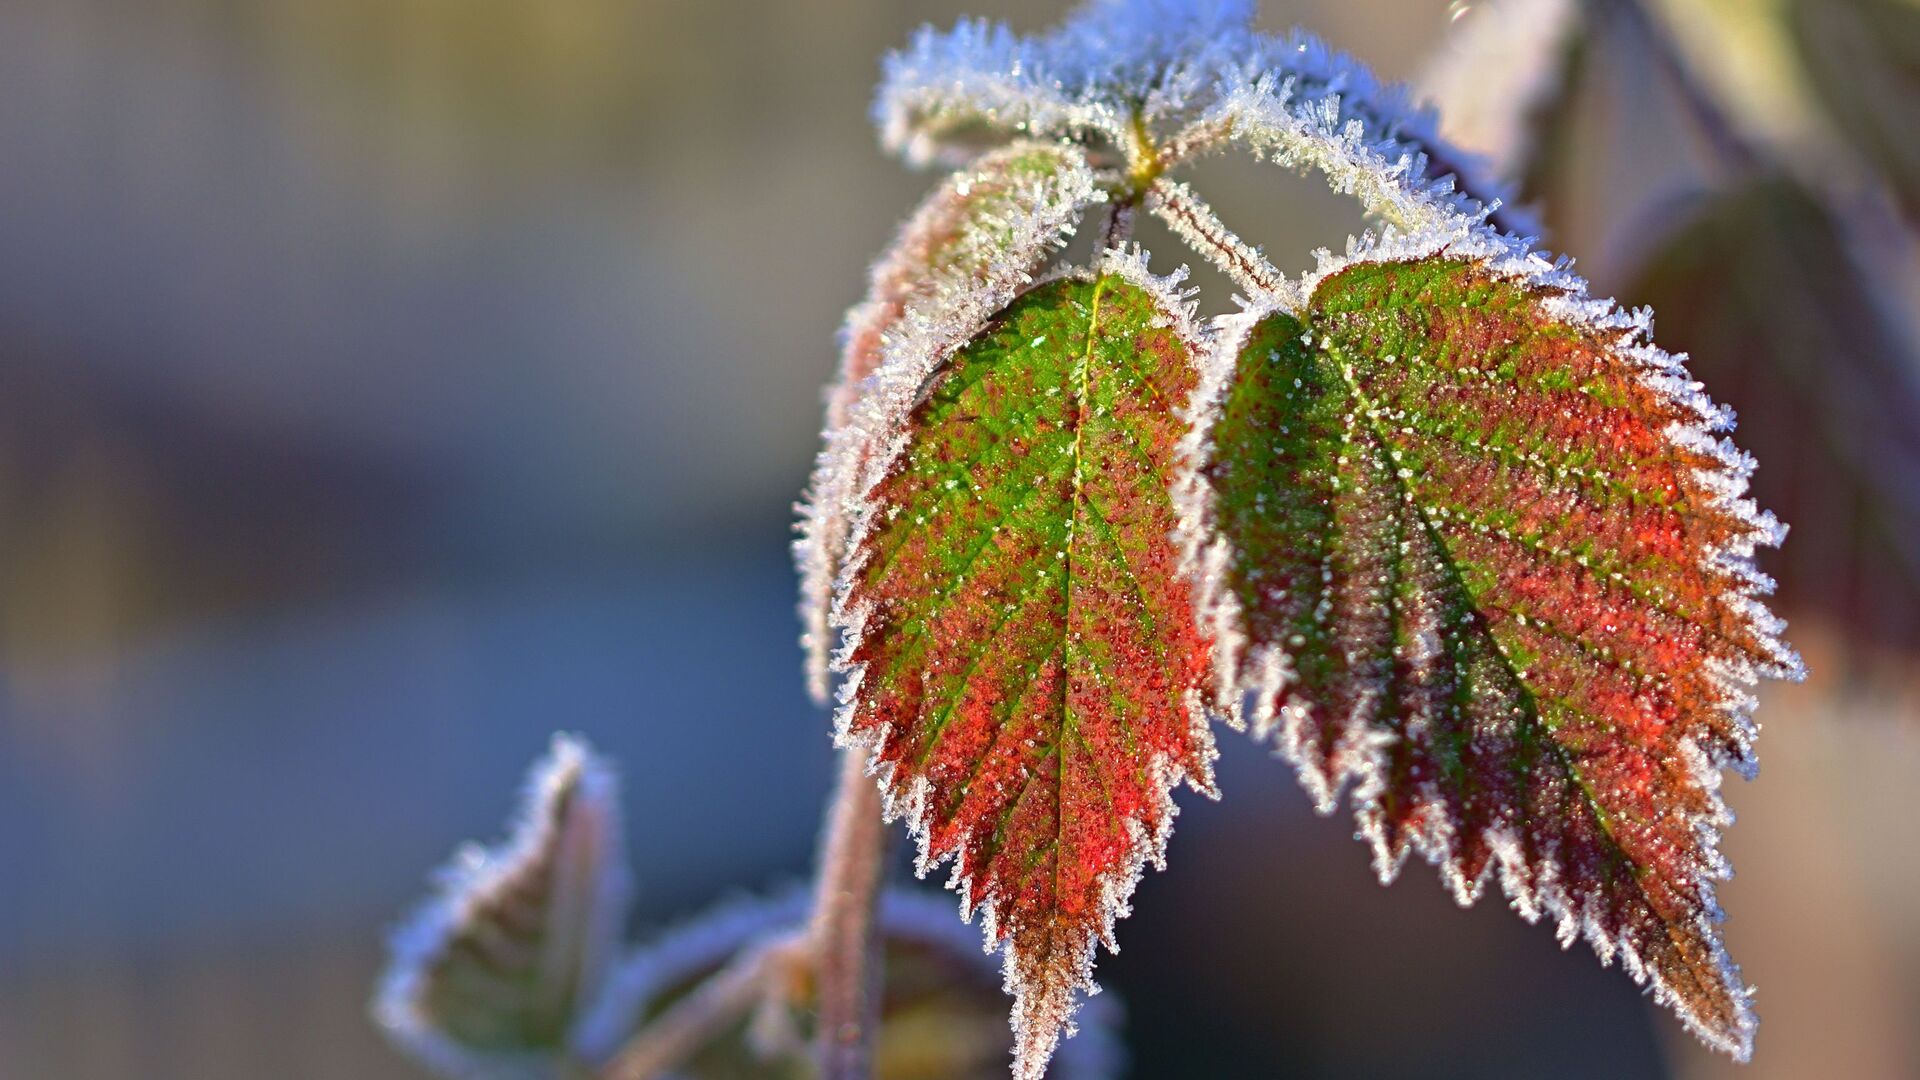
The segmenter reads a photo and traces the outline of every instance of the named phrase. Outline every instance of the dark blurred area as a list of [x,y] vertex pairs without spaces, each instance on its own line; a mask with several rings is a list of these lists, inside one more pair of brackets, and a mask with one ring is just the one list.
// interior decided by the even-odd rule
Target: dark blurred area
[[[383,1043],[364,1015],[385,933],[460,839],[495,836],[523,769],[557,728],[583,731],[623,767],[643,922],[656,926],[721,896],[803,876],[831,763],[827,717],[804,696],[787,552],[791,506],[809,467],[840,314],[858,296],[867,263],[930,181],[880,157],[866,116],[880,55],[921,23],[977,14],[1043,27],[1065,4],[708,0],[0,0],[0,821],[0,1078],[7,1080],[373,1080],[425,1076]],[[1315,818],[1281,761],[1223,734],[1222,805],[1188,797],[1167,875],[1149,875],[1101,975],[1127,1004],[1136,1077],[1703,1077],[1730,1074],[1615,972],[1489,902],[1461,913],[1422,866],[1382,890],[1344,820]],[[1811,602],[1801,644],[1817,679],[1766,695],[1762,779],[1733,786],[1729,946],[1760,990],[1760,1050],[1742,1077],[1920,1077],[1920,852],[1897,831],[1920,768],[1905,638],[1864,663],[1845,611]],[[1669,259],[1641,282],[1642,249],[1604,229],[1700,194],[1628,71],[1585,107],[1609,138],[1609,174],[1659,182],[1562,193],[1548,245],[1589,255],[1599,289],[1666,289],[1682,306],[1715,271]],[[1264,166],[1207,164],[1220,212],[1296,272],[1363,223],[1344,201]],[[1395,77],[1411,77],[1465,5],[1435,0],[1269,0],[1265,23],[1306,25]],[[1831,571],[1856,538],[1876,566],[1913,566],[1914,536],[1850,503],[1811,521],[1785,513]],[[1824,442],[1800,431],[1796,396],[1755,391],[1779,417],[1760,460],[1817,494]],[[1701,320],[1688,332],[1711,390],[1734,400],[1752,325]],[[1783,318],[1816,384],[1831,306]],[[1911,623],[1910,587],[1874,570],[1843,585]],[[1692,227],[1737,249],[1750,234],[1690,215]],[[1881,364],[1884,350],[1854,333],[1845,346]]]

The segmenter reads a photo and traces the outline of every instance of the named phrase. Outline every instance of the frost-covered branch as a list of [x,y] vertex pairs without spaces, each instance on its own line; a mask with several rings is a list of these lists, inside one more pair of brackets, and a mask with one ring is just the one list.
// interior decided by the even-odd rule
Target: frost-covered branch
[[1166,222],[1188,244],[1207,257],[1253,298],[1270,296],[1285,297],[1294,295],[1296,291],[1283,274],[1263,257],[1260,251],[1240,240],[1186,184],[1163,177],[1155,182],[1146,198],[1147,207]]

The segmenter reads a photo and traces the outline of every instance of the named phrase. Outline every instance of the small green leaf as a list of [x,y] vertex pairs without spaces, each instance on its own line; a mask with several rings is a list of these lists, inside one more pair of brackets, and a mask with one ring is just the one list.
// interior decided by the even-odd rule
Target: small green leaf
[[1799,665],[1756,598],[1772,587],[1747,558],[1783,531],[1741,496],[1750,462],[1707,434],[1727,422],[1673,359],[1644,341],[1645,323],[1585,299],[1570,274],[1463,245],[1357,257],[1311,281],[1306,311],[1252,316],[1225,338],[1215,371],[1219,406],[1197,512],[1219,539],[1214,605],[1232,685],[1255,694],[1255,728],[1274,731],[1324,812],[1332,812],[1346,784],[1381,879],[1390,881],[1411,849],[1434,861],[1463,905],[1495,874],[1523,916],[1555,918],[1563,945],[1583,934],[1605,960],[1617,957],[1708,1042],[1743,1057],[1751,1046],[1749,992],[1720,947],[1712,882],[1726,871],[1713,845],[1728,816],[1717,795],[1720,767],[1752,768],[1749,685],[1758,674],[1793,676]]
[[840,605],[848,629],[851,699],[839,718],[846,742],[872,745],[892,814],[908,816],[922,844],[922,869],[952,856],[965,908],[986,910],[989,937],[1006,945],[1007,983],[1017,996],[1018,1076],[1037,1077],[1090,980],[1095,941],[1108,941],[1145,862],[1158,861],[1174,812],[1169,793],[1180,780],[1208,787],[1212,747],[1198,697],[1210,650],[1195,625],[1189,581],[1180,573],[1169,484],[1185,427],[1181,414],[1196,382],[1197,338],[1180,300],[1137,259],[1110,259],[1093,275],[1050,281],[1021,296],[940,371],[909,418],[904,449],[868,497]]
[[509,839],[494,848],[466,847],[440,875],[440,893],[394,935],[389,968],[375,1004],[376,1018],[391,1038],[425,1063],[458,1076],[553,1077],[574,1055],[575,1028],[598,1004],[628,911],[630,887],[622,836],[618,784],[609,767],[580,739],[557,735],[551,751],[531,772],[524,808]]

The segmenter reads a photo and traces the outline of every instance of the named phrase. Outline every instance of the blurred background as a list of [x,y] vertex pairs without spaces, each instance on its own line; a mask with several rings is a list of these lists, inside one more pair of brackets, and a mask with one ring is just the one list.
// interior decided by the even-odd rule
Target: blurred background
[[[522,771],[556,727],[583,731],[623,765],[645,925],[660,925],[722,896],[803,876],[831,767],[826,718],[803,694],[786,548],[843,309],[858,298],[866,264],[930,181],[880,157],[866,117],[880,56],[921,23],[977,13],[1039,30],[1065,5],[1004,0],[0,0],[0,822],[0,1078],[7,1080],[398,1080],[426,1075],[385,1046],[364,1016],[385,933],[460,839],[496,836]],[[1911,224],[1920,200],[1920,6],[1908,0],[1671,0],[1647,9],[1596,0],[1574,30],[1529,1],[1267,0],[1263,23],[1304,26],[1459,105],[1459,137],[1491,150],[1543,213],[1550,248],[1578,253],[1600,290],[1659,305],[1663,340],[1742,413],[1763,499],[1796,527],[1774,570],[1814,679],[1764,692],[1761,778],[1732,784],[1728,944],[1760,991],[1757,1061],[1736,1074],[1582,948],[1566,954],[1492,901],[1461,913],[1423,867],[1380,889],[1346,820],[1315,818],[1284,766],[1244,740],[1223,738],[1221,806],[1187,797],[1168,875],[1150,875],[1101,978],[1126,1001],[1136,1077],[1920,1077],[1920,852],[1904,825],[1920,773],[1914,685],[1919,474]],[[1208,162],[1199,177],[1226,218],[1295,271],[1363,225],[1346,203],[1261,165]],[[1517,47],[1488,30],[1504,21],[1544,32],[1555,76],[1518,94],[1523,116],[1474,111]]]

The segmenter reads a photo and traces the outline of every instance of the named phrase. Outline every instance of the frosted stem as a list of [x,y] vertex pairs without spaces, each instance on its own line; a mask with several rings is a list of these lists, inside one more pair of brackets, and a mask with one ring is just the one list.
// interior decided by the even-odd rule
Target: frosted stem
[[1117,197],[1112,204],[1102,233],[1101,250],[1115,250],[1123,247],[1132,235],[1137,196]]
[[1185,184],[1162,177],[1155,181],[1147,195],[1147,207],[1160,217],[1195,250],[1206,256],[1252,298],[1290,295],[1294,288],[1281,272],[1267,261],[1258,250],[1246,244],[1223,223],[1205,202],[1200,200]]
[[703,1046],[740,1019],[762,999],[775,973],[802,960],[810,943],[798,933],[777,937],[745,952],[656,1017],[640,1028],[600,1073],[600,1080],[654,1080],[689,1059]]
[[815,1048],[822,1080],[867,1080],[871,1076],[873,1036],[878,1023],[881,971],[874,918],[886,841],[880,796],[875,781],[865,773],[866,753],[858,748],[842,751],[842,768],[827,816],[816,878],[815,906],[809,936],[814,958],[818,992],[818,1024]]

